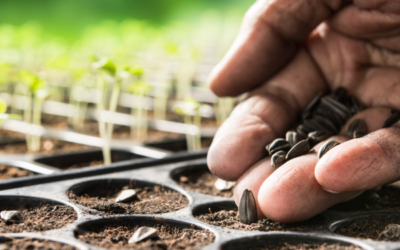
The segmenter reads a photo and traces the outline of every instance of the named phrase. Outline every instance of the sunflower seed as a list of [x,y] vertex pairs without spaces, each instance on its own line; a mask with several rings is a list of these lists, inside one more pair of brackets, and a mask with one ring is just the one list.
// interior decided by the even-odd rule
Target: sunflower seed
[[330,140],[326,142],[320,149],[318,153],[318,157],[320,160],[323,156],[325,154],[330,150],[336,146],[340,144],[340,143],[334,140]]
[[318,123],[323,127],[324,127],[327,132],[332,135],[340,133],[339,132],[339,131],[335,126],[330,120],[326,118],[321,116],[315,115],[313,118],[314,121]]
[[143,226],[145,227],[140,227],[133,235],[129,240],[128,242],[129,244],[134,243],[136,243],[145,240],[158,237],[158,233],[156,229],[151,227],[147,227]]
[[347,91],[346,89],[342,87],[339,87],[333,92],[332,97],[333,99],[340,102],[344,102],[346,99],[347,95]]
[[330,121],[334,126],[335,128],[335,130],[339,131],[344,124],[345,122],[340,116],[339,114],[338,114],[326,104],[322,104],[318,106],[315,112],[316,115],[323,117]]
[[280,151],[286,151],[290,150],[291,146],[287,140],[279,138],[275,140],[274,140],[268,148],[268,152],[272,155],[277,152]]
[[[362,135],[361,137],[366,134],[366,124],[364,120],[362,119],[356,119],[349,125],[347,133],[350,137],[354,138],[358,138]],[[359,137],[357,137],[358,135]]]
[[243,192],[239,202],[239,220],[241,223],[248,224],[254,223],[258,221],[257,208],[256,202],[253,194],[251,190],[247,189],[246,188]]
[[309,119],[304,122],[304,124],[306,127],[311,129],[310,133],[312,132],[319,131],[323,131],[327,134],[329,135],[333,135],[332,131],[328,128],[327,128],[320,123],[317,119]]
[[286,158],[287,162],[288,161],[294,158],[305,154],[309,152],[310,150],[310,146],[308,141],[307,140],[303,140],[299,142],[294,146],[291,149],[287,154],[285,158]]
[[23,222],[23,218],[20,212],[18,211],[2,211],[0,215],[1,215],[1,217],[5,222],[6,224],[19,223]]
[[326,105],[338,114],[339,114],[343,121],[346,122],[351,116],[351,111],[343,104],[337,101],[332,98],[328,97],[323,97],[320,102]]
[[312,113],[318,105],[319,104],[321,99],[323,95],[322,91],[315,96],[307,106],[304,111],[302,115],[303,120],[311,117]]
[[392,114],[384,123],[382,127],[383,128],[388,128],[395,124],[396,123],[400,120],[400,112],[396,112]]
[[309,137],[305,140],[308,142],[310,149],[314,147],[317,143],[318,142],[313,139]]
[[400,225],[398,224],[388,224],[385,228],[382,234],[388,238],[393,238],[400,237]]
[[312,132],[310,128],[306,127],[304,124],[299,125],[296,129],[296,132],[299,133],[297,134],[303,138],[307,138],[308,134],[311,132]]
[[288,131],[286,134],[286,141],[288,141],[291,146],[293,146],[299,141],[299,137],[297,132],[293,131]]
[[115,202],[122,203],[128,202],[132,200],[132,199],[136,197],[136,191],[132,189],[128,189],[124,190],[119,194],[115,200]]
[[347,106],[348,106],[350,110],[353,115],[363,110],[363,107],[359,102],[354,96],[349,96],[347,100]]
[[215,188],[216,188],[221,191],[227,191],[231,190],[234,187],[235,183],[235,182],[226,181],[221,179],[217,179],[215,183],[214,184]]
[[271,158],[271,166],[275,169],[279,168],[282,165],[286,162],[285,155],[286,157],[286,152],[284,151],[278,151],[280,152],[276,152]]
[[308,134],[308,138],[310,138],[317,142],[318,143],[325,140],[329,137],[329,133],[328,135],[325,131],[321,131],[317,130],[317,131],[312,132]]

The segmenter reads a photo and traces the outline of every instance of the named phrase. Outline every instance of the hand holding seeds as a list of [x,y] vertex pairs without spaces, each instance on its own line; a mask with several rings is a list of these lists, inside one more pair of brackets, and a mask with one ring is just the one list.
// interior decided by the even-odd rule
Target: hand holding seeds
[[279,0],[275,1],[257,1],[245,17],[242,32],[228,54],[216,68],[208,84],[216,94],[222,96],[237,95],[251,90],[245,100],[239,104],[217,134],[207,156],[210,170],[224,180],[237,181],[235,188],[235,199],[237,204],[245,189],[251,190],[256,201],[259,217],[266,216],[271,219],[283,222],[293,222],[307,219],[338,203],[351,199],[364,190],[375,188],[400,179],[399,151],[400,131],[398,122],[400,118],[400,82],[400,44],[393,42],[400,38],[395,31],[400,24],[400,7],[384,1],[335,1],[317,1],[312,4],[307,0]]

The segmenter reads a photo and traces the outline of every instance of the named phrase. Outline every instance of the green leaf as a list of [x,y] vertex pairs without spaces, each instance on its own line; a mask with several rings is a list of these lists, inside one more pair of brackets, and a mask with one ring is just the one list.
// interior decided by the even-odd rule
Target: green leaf
[[23,83],[25,83],[27,87],[28,87],[30,92],[35,93],[39,90],[42,89],[44,89],[45,85],[44,81],[37,75],[27,71],[22,71],[20,75],[20,77]]
[[106,58],[101,59],[101,60],[94,63],[91,65],[96,69],[103,70],[112,76],[115,76],[116,74],[116,67],[114,63],[110,60],[111,59]]
[[0,100],[0,114],[4,114],[7,110],[7,104],[2,100]]

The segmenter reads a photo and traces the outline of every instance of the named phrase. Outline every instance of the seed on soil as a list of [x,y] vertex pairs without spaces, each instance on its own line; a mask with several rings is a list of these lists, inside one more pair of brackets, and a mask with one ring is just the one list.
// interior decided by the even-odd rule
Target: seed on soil
[[400,237],[400,225],[398,224],[388,224],[385,228],[383,232],[382,232],[384,236],[391,239],[392,238]]
[[222,179],[218,179],[217,181],[216,179],[215,185],[214,183],[215,188],[221,191],[228,191],[232,189],[235,185],[236,182],[232,182],[223,180]]
[[284,139],[278,138],[272,142],[268,148],[268,151],[270,155],[272,155],[277,152],[280,151],[286,151],[290,150],[291,146],[289,142]]
[[310,146],[308,141],[307,140],[303,140],[299,142],[294,146],[293,146],[287,154],[286,156],[286,160],[288,161],[299,156],[306,154],[310,151]]
[[256,202],[253,194],[251,190],[247,189],[246,188],[243,192],[239,202],[239,220],[241,223],[248,224],[254,223],[258,221],[257,208]]
[[366,124],[364,120],[362,119],[356,119],[350,124],[347,133],[348,135],[353,138],[359,138],[366,134]]
[[158,233],[156,229],[151,227],[147,227],[143,226],[145,227],[140,227],[133,235],[129,240],[128,242],[129,244],[134,243],[135,243],[149,239],[155,238],[158,237]]
[[392,114],[384,123],[382,127],[383,128],[388,128],[395,124],[396,123],[400,120],[400,112],[396,112]]
[[1,218],[6,222],[4,223],[9,224],[18,223],[16,224],[23,222],[23,218],[20,212],[18,211],[2,211],[1,214]]
[[271,158],[271,166],[275,169],[279,168],[282,165],[286,162],[286,152],[284,151],[278,151],[280,152],[276,152]]
[[288,131],[286,134],[286,141],[288,141],[291,146],[293,146],[299,142],[300,140],[298,135],[297,132],[293,131]]
[[132,189],[127,189],[122,191],[121,192],[117,197],[116,196],[115,202],[123,202],[121,203],[129,202],[136,197],[136,191]]
[[318,157],[320,160],[323,156],[325,154],[330,150],[336,146],[340,145],[340,143],[334,140],[330,140],[326,142],[320,149],[318,153]]

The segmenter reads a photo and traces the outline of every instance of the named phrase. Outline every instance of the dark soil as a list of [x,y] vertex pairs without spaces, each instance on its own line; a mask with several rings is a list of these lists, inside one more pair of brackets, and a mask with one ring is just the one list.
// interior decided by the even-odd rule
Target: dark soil
[[188,228],[182,228],[165,224],[164,225],[150,226],[158,230],[158,238],[146,240],[147,241],[129,244],[127,243],[134,233],[140,226],[133,223],[126,222],[124,223],[119,223],[109,224],[103,227],[97,228],[90,232],[84,235],[79,235],[78,239],[86,243],[108,249],[129,249],[148,250],[183,249],[187,250],[192,249],[200,249],[204,246],[212,243],[215,239],[214,234],[207,230],[194,229],[196,227]]
[[47,240],[35,239],[27,239],[23,238],[25,239],[16,239],[4,243],[0,243],[0,249],[5,250],[76,250],[78,249],[72,246],[58,242],[56,242]]
[[179,184],[185,188],[193,191],[205,194],[223,197],[233,197],[233,189],[226,191],[221,191],[215,188],[214,183],[219,178],[212,174],[206,169],[199,170],[195,170],[188,173],[182,174],[179,178],[178,184]]
[[22,169],[16,167],[5,165],[0,165],[0,180],[10,179],[14,178],[28,176],[32,176],[36,174],[28,170]]
[[306,221],[300,223],[286,224],[273,221],[269,219],[260,219],[257,223],[253,223],[249,225],[244,224],[239,222],[238,213],[237,209],[229,210],[224,210],[213,212],[211,208],[210,209],[211,212],[201,215],[195,216],[195,218],[199,220],[208,224],[225,228],[232,229],[248,231],[308,231],[324,225],[324,219],[320,216],[316,216]]
[[32,232],[43,231],[55,229],[62,228],[72,223],[77,219],[77,215],[75,211],[71,207],[64,205],[54,205],[44,204],[43,206],[30,208],[20,211],[24,220],[24,222],[17,224],[6,225],[3,220],[0,220],[0,233],[11,233]]
[[400,241],[400,237],[397,237],[390,239],[386,237],[382,233],[388,224],[400,224],[400,218],[393,217],[390,215],[384,216],[374,215],[369,217],[356,219],[349,224],[349,225],[338,228],[335,232],[343,235],[365,239],[369,239],[383,241]]
[[[41,144],[40,153],[49,154],[59,151],[66,152],[80,151],[83,150],[95,149],[95,147],[85,145],[81,144],[77,144],[63,141],[51,139],[42,139]],[[23,143],[15,143],[3,145],[0,145],[0,153],[7,154],[26,154],[28,151],[27,146],[25,142],[21,142]]]
[[390,185],[388,186],[384,186],[378,191],[370,190],[366,191],[362,194],[354,199],[347,202],[341,203],[334,206],[329,209],[329,210],[350,212],[363,211],[392,210],[400,210],[400,198],[399,200],[400,192],[400,188]]
[[150,186],[142,188],[134,188],[137,193],[137,197],[133,201],[126,203],[116,203],[115,200],[122,188],[106,188],[96,187],[92,190],[78,197],[73,191],[68,191],[68,197],[74,202],[83,206],[107,213],[108,214],[155,214],[166,213],[179,210],[187,206],[189,203],[188,199],[180,193],[163,187],[164,186]]
[[302,243],[298,244],[284,243],[279,243],[281,244],[272,245],[268,245],[264,247],[261,247],[251,248],[248,250],[306,250],[310,249],[327,250],[362,250],[362,248],[352,245],[347,246],[338,244],[331,244],[325,243],[321,245],[320,244],[316,244]]

